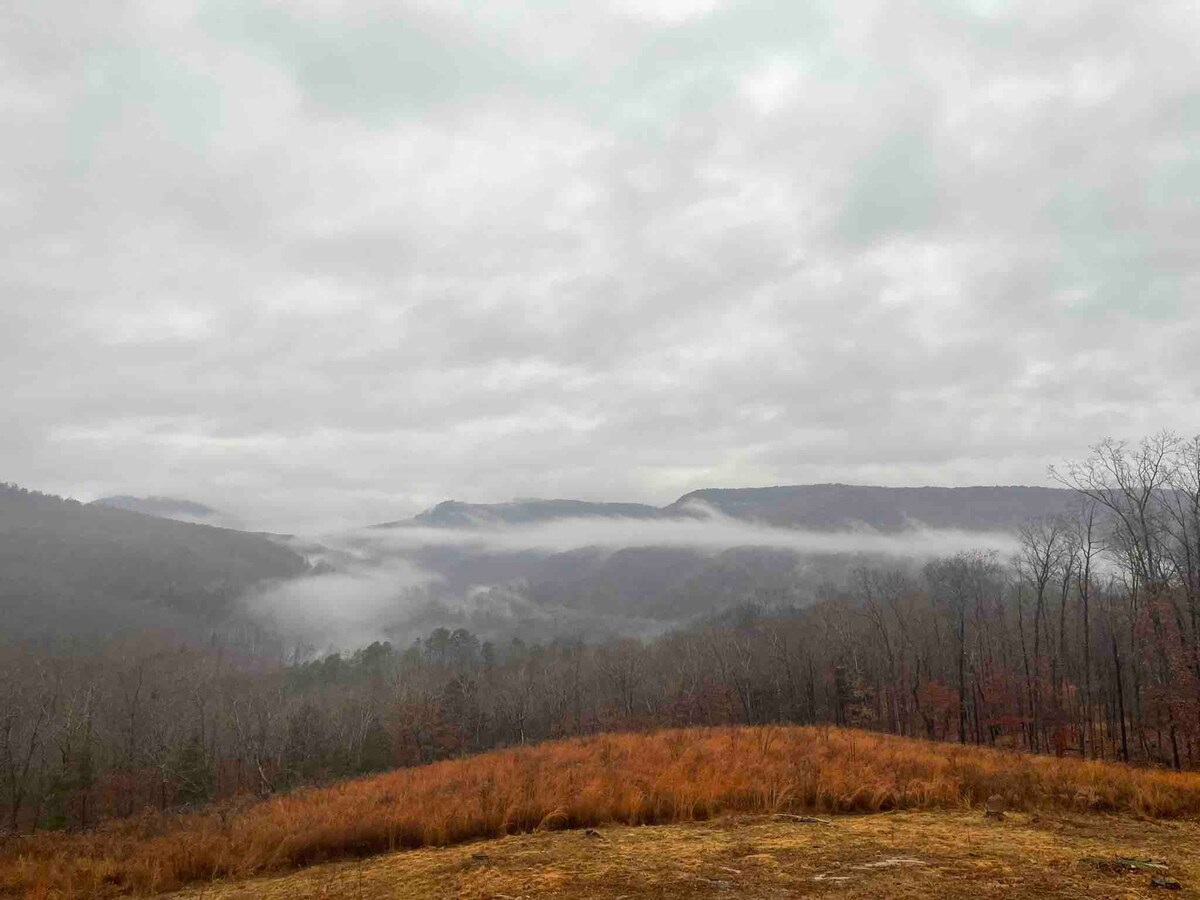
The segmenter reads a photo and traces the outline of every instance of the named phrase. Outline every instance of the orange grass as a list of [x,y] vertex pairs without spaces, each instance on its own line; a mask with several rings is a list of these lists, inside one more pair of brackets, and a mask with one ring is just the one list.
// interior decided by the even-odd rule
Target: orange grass
[[328,860],[523,832],[619,823],[667,823],[703,819],[726,812],[866,812],[893,809],[958,809],[978,805],[994,794],[1003,794],[1015,809],[1042,810],[1089,808],[1159,817],[1200,817],[1200,773],[1178,773],[957,746],[833,728],[768,726],[664,731],[650,734],[604,735],[499,751],[278,796],[232,813],[199,812],[172,816],[151,816],[113,824],[82,835],[46,834],[9,839],[0,846],[0,895],[33,897],[108,896],[166,891],[188,883],[282,871]]

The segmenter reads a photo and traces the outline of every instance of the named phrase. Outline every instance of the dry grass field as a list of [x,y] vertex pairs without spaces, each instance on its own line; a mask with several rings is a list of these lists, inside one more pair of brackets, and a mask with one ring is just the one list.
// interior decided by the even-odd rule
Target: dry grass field
[[[811,896],[881,900],[951,898],[1121,898],[1199,895],[1188,888],[1172,895],[1149,887],[1155,873],[1189,887],[1200,884],[1200,826],[1193,823],[1149,823],[1111,816],[1011,816],[1003,822],[988,822],[977,812],[900,812],[880,815],[834,816],[829,826],[798,823],[770,816],[736,816],[682,825],[602,828],[595,837],[582,832],[536,833],[440,849],[427,849],[312,867],[290,875],[188,889],[173,900],[382,900],[430,898],[595,898],[599,900],[654,898],[739,897],[743,900]],[[1130,857],[1152,861],[1167,868],[1125,871],[1115,860]]]
[[[82,835],[46,834],[9,839],[0,846],[0,895],[48,898],[148,895],[203,884],[211,896],[215,885],[333,861],[536,832],[540,841],[550,832],[607,825],[660,825],[703,822],[722,816],[936,810],[953,811],[957,817],[924,817],[920,835],[946,834],[949,854],[970,849],[954,837],[958,813],[974,808],[967,821],[982,820],[978,809],[990,795],[1002,794],[1010,808],[1027,815],[1078,815],[1082,821],[1169,835],[1200,836],[1193,823],[1162,821],[1200,818],[1200,775],[1033,756],[820,727],[765,727],[666,731],[645,735],[607,735],[512,749],[292,793],[234,809],[142,818],[113,824]],[[840,818],[827,834],[872,833],[891,817]],[[824,833],[775,820],[763,837],[784,832],[808,842]],[[727,833],[724,824],[680,831],[674,840]],[[510,891],[483,886],[481,896],[518,896]],[[422,856],[400,853],[398,866],[415,866]],[[844,862],[868,858],[847,844]],[[1008,836],[996,845],[996,852],[1011,853]],[[1130,850],[1114,835],[1112,853]],[[675,854],[676,849],[650,849],[648,855]],[[829,881],[844,891],[858,882]],[[1029,840],[1046,831],[1034,823]],[[566,848],[580,836],[562,836]]]

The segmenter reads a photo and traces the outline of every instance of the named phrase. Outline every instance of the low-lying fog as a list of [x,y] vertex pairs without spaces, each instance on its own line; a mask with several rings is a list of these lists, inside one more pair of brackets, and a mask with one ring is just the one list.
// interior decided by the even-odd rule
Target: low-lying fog
[[900,532],[884,533],[872,530],[808,531],[748,523],[705,510],[691,517],[665,519],[575,518],[528,525],[449,529],[408,525],[362,529],[326,535],[296,545],[317,564],[313,574],[271,586],[246,598],[249,611],[292,639],[319,649],[347,648],[382,639],[404,644],[436,627],[464,627],[490,638],[519,634],[527,640],[563,636],[653,635],[700,615],[745,602],[800,604],[844,583],[852,567],[868,561],[914,567],[932,558],[969,550],[990,550],[1007,557],[1017,549],[1014,534],[927,528],[917,524]]

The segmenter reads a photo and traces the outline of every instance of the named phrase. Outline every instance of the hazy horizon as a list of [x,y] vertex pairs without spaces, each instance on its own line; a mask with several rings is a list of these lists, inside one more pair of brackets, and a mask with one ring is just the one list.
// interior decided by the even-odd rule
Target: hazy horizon
[[[648,499],[613,497],[524,496],[487,500],[458,497],[446,497],[424,507],[409,507],[390,517],[365,518],[349,509],[341,516],[332,518],[310,511],[276,513],[266,512],[254,505],[254,498],[242,498],[230,508],[209,507],[208,515],[185,511],[175,514],[161,510],[148,513],[180,521],[246,530],[293,532],[309,536],[325,533],[336,533],[405,521],[447,503],[475,506],[497,506],[578,501],[587,503],[635,505],[664,509],[696,491],[709,490],[768,490],[773,488],[820,487],[878,488],[904,490],[994,488],[1043,488],[1066,490],[1061,484],[1047,478],[1044,484],[900,484],[892,485],[839,482],[825,482],[805,484],[735,485],[709,485],[700,487],[658,503]],[[103,500],[166,501],[188,504],[197,502],[195,497],[156,495],[62,496],[85,503],[95,503]],[[31,490],[44,490],[36,485],[18,485]]]

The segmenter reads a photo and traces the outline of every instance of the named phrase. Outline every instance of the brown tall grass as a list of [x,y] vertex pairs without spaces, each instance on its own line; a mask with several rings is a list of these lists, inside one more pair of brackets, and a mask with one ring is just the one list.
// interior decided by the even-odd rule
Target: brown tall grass
[[281,871],[327,860],[520,832],[619,823],[666,823],[702,819],[726,812],[864,812],[894,809],[966,808],[1002,793],[1014,808],[1041,810],[1087,808],[1163,817],[1200,817],[1200,776],[935,743],[822,727],[760,727],[662,731],[654,734],[605,735],[500,751],[287,794],[234,811],[147,816],[80,835],[48,834],[10,839],[0,847],[0,893],[27,897],[108,896],[166,891],[187,883]]

